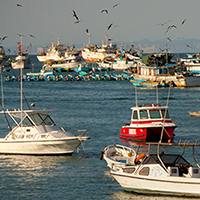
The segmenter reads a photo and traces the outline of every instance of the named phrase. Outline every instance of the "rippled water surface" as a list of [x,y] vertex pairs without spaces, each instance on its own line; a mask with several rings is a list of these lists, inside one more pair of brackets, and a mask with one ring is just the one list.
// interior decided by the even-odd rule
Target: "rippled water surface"
[[[135,90],[129,81],[90,81],[86,82],[82,81],[66,82],[62,81],[60,82],[23,82],[23,90],[29,103],[35,102],[36,109],[52,109],[56,111],[53,113],[60,125],[67,130],[88,129],[91,140],[85,141],[84,144],[88,157],[86,159],[76,152],[71,156],[26,156],[0,155],[0,171],[1,175],[0,184],[0,189],[1,199],[117,199],[121,200],[134,199],[182,199],[184,198],[149,196],[137,195],[125,192],[123,190],[116,181],[112,182],[105,160],[99,160],[100,153],[106,146],[114,143],[137,147],[138,143],[119,140],[119,134],[121,126],[130,121],[131,112],[130,108],[135,105]],[[170,91],[169,108],[170,114],[173,119],[177,117],[177,128],[175,131],[175,141],[183,140],[187,139],[191,142],[195,142],[200,137],[200,118],[191,118],[187,112],[200,110],[200,88],[172,88]],[[16,108],[20,108],[20,91],[16,82],[4,82],[4,86],[5,108],[11,109]],[[156,103],[156,91],[153,89],[137,89],[138,104],[149,103]],[[166,105],[169,92],[168,89],[159,89],[158,94],[159,102]],[[1,129],[0,136],[4,137],[8,131],[6,122],[3,115],[1,115]],[[185,158],[192,162],[192,151],[186,151]],[[196,159],[200,160],[200,151],[196,149]],[[177,149],[164,148],[168,152],[177,152]],[[142,150],[146,150],[146,146],[141,146]],[[36,70],[40,67],[36,62]]]

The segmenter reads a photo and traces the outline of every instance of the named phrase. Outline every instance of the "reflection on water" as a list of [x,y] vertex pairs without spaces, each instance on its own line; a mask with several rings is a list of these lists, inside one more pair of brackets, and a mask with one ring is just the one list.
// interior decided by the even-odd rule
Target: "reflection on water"
[[14,175],[23,176],[27,175],[36,176],[51,176],[55,167],[58,171],[58,169],[62,169],[64,167],[66,168],[67,165],[61,165],[64,163],[71,162],[74,160],[81,159],[81,158],[74,156],[73,157],[69,156],[29,156],[17,155],[19,156],[13,155],[1,155],[0,158],[0,168],[1,172],[8,172],[9,170],[10,175]]
[[118,192],[116,193],[115,193],[111,195],[111,199],[120,200],[184,200],[182,199],[188,200],[193,199],[193,200],[198,198],[182,197],[168,196],[154,195],[156,196],[150,195],[143,195],[137,194],[126,192]]

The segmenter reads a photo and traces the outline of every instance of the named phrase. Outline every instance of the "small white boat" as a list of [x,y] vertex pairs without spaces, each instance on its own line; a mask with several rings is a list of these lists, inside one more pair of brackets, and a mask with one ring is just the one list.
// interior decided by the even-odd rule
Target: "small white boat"
[[[158,194],[184,196],[200,196],[200,166],[196,161],[194,155],[194,146],[200,146],[197,142],[193,144],[188,142],[181,143],[181,141],[178,143],[152,143],[148,143],[149,147],[147,154],[143,157],[142,161],[137,164],[133,165],[114,165],[110,171],[111,176],[121,185],[124,190],[138,193],[149,194]],[[183,147],[183,152],[181,155],[177,154],[166,154],[160,151],[159,147],[162,145],[171,147],[178,146]],[[182,157],[184,154],[186,147],[193,147],[193,155],[190,156],[194,158],[194,163],[196,163],[196,166],[192,166],[189,162]],[[153,149],[157,144],[157,153],[153,154],[149,152]],[[151,148],[152,144],[153,144],[153,148]]]
[[0,154],[12,154],[35,155],[60,155],[67,154],[71,155],[82,142],[91,138],[87,136],[88,132],[87,130],[76,130],[75,135],[70,131],[66,131],[61,127],[58,126],[52,116],[51,112],[47,110],[18,110],[10,111],[6,110],[1,112],[2,114],[6,114],[14,121],[16,125],[11,127],[9,134],[4,138],[0,138]]
[[117,164],[117,165],[121,164],[126,165],[135,164],[136,153],[135,150],[129,147],[124,146],[122,145],[114,144],[106,147],[105,148],[101,153],[100,158],[100,160],[104,159],[107,163],[107,166],[110,168],[112,168],[112,166]]
[[200,111],[192,112],[189,111],[190,116],[193,117],[200,117]]

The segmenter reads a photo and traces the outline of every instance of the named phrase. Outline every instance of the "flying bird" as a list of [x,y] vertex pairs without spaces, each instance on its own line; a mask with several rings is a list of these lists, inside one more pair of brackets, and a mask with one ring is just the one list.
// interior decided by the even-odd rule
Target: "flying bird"
[[171,41],[171,38],[169,37],[166,38],[170,41]]
[[89,29],[87,27],[86,32],[90,37]]
[[185,23],[186,19],[184,19],[181,24],[183,25]]
[[189,45],[185,43],[186,46],[192,49],[193,48]]
[[73,13],[73,18],[74,16],[77,20],[78,22],[79,20],[79,19],[75,11],[73,10],[72,9]]
[[101,13],[106,12],[104,13],[108,14],[108,10],[107,9],[103,9],[102,11],[101,9]]
[[22,7],[22,5],[20,4],[15,4],[19,7]]
[[74,24],[81,22],[80,20],[76,20],[78,21],[74,22]]
[[156,24],[159,25],[164,26],[164,25],[168,23],[169,22],[163,22],[165,23]]
[[1,41],[5,40],[5,39],[9,37],[7,36],[3,36],[5,37],[0,38]]
[[27,37],[25,35],[21,34],[15,34],[18,35],[21,37],[24,36],[22,37]]
[[114,5],[113,8],[114,8],[120,4],[121,3],[118,3]]
[[31,34],[28,34],[29,36],[35,38],[35,36]]
[[109,30],[113,24],[112,22],[108,27],[107,30]]
[[165,33],[164,34],[164,35],[170,30],[173,28],[177,28],[178,27],[174,25],[170,25],[170,27],[169,25]]

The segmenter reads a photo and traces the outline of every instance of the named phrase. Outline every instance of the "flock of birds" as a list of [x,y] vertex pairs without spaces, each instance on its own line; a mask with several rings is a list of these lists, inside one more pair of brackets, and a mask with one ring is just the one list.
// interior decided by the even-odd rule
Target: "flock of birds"
[[[73,17],[77,20],[74,23],[76,24],[81,22],[81,21],[78,16],[75,10],[72,10],[73,14]],[[177,26],[173,24],[173,25],[168,26],[167,29],[164,34],[165,35],[172,29],[174,28],[177,29]],[[100,13],[104,13],[108,14],[109,13],[108,9],[102,9]],[[107,31],[110,30],[113,25],[113,23],[112,23],[108,25],[107,30]],[[167,23],[171,21],[169,20],[166,22],[158,24],[159,25],[163,26],[167,24]],[[2,41],[9,37],[8,36],[4,36],[0,38],[0,41]],[[113,4],[112,8],[118,7],[117,6],[121,3],[118,3],[114,5]],[[186,20],[185,18],[181,23],[181,25],[185,24]],[[90,35],[89,30],[87,27],[86,32],[89,36]],[[165,38],[171,42],[173,40],[169,37]],[[27,34],[31,37],[34,38],[36,37],[32,34]],[[187,47],[192,49],[191,45],[185,44]],[[17,7],[22,7],[22,5],[21,4],[17,4],[16,3]],[[25,35],[20,34],[16,34],[19,35],[21,37],[25,37]]]
[[[177,29],[177,26],[173,24],[173,25],[168,26],[167,29],[164,34],[165,35],[173,28]],[[159,25],[163,26],[169,22],[172,22],[169,20],[166,22],[158,24]],[[186,21],[186,19],[184,19],[181,23],[181,25],[184,25]],[[171,42],[173,40],[169,37],[165,38]],[[185,44],[187,47],[192,49],[193,48],[189,45],[185,43]]]
[[[76,24],[80,22],[81,22],[75,10],[72,10],[73,14],[73,16],[76,20],[74,23]],[[109,12],[107,9],[103,9],[103,11],[102,9],[100,13],[104,13],[108,14]],[[107,31],[110,30],[113,25],[113,23],[112,23],[108,25],[107,30]],[[121,3],[118,3],[114,5],[113,4],[112,8],[118,7],[117,6]],[[89,36],[90,34],[89,35],[89,30],[87,27],[86,32]]]

